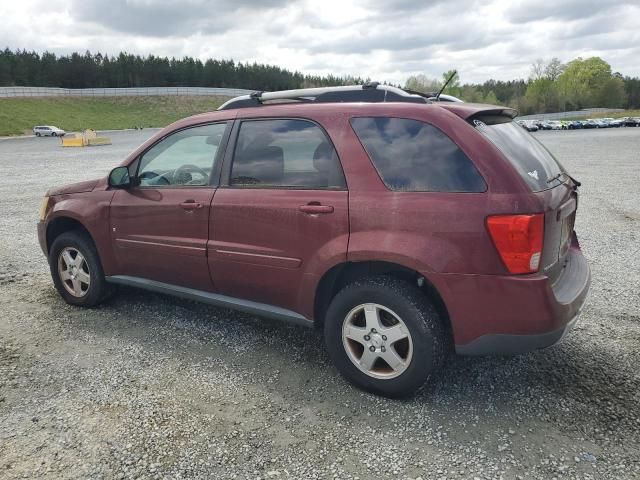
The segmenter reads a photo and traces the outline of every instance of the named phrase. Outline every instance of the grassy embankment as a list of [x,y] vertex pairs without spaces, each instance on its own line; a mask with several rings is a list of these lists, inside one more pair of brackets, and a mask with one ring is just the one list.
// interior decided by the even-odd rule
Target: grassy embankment
[[190,115],[214,110],[228,98],[205,96],[151,96],[151,97],[60,97],[4,98],[0,99],[0,136],[28,134],[35,125],[54,125],[67,131],[79,131],[89,127],[98,130],[132,128],[136,126],[147,127],[163,127],[177,120]]
[[588,118],[594,119],[603,118],[613,118],[636,117],[640,117],[640,110],[625,110],[618,112],[613,112],[593,113],[588,116],[584,116],[567,118],[561,120],[584,120]]

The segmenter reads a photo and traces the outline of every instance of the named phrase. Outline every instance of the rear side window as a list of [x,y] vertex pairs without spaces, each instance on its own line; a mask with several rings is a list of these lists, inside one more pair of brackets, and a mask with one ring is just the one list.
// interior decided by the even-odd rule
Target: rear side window
[[482,192],[486,190],[486,184],[472,162],[458,146],[445,134],[434,126],[417,120],[383,117],[353,118],[350,123],[372,161],[382,180],[389,189],[396,191],[439,192]]
[[249,187],[284,187],[318,189],[328,188],[343,189],[346,185],[340,162],[333,146],[322,129],[313,122],[299,119],[276,119],[267,120],[243,121],[240,127],[233,160],[230,179],[231,185]]
[[478,118],[472,121],[476,129],[498,147],[535,193],[555,186],[566,180],[560,173],[565,171],[553,156],[536,138],[512,121],[500,121],[503,117],[490,116]]

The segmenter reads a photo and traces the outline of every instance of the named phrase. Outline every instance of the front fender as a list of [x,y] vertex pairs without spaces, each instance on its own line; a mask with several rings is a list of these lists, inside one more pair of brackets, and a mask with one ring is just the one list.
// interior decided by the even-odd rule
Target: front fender
[[103,190],[93,190],[95,191],[50,197],[52,204],[46,218],[46,232],[56,219],[65,218],[72,219],[82,225],[88,232],[95,244],[102,263],[105,275],[110,275],[114,273],[115,260],[113,252],[110,231],[109,208],[115,191]]

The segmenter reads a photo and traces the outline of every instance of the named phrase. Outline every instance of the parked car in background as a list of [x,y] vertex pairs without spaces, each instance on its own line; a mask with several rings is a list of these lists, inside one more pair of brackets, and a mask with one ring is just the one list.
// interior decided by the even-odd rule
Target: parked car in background
[[576,129],[582,129],[583,127],[583,123],[580,121],[569,121],[567,125],[567,129],[573,130]]
[[587,119],[587,120],[580,122],[582,123],[582,127],[585,129],[599,128],[598,124],[595,120],[591,119]]
[[563,126],[561,122],[559,121],[549,121],[547,122],[550,127],[551,130],[562,130],[563,128]]
[[65,135],[65,131],[57,127],[53,126],[34,126],[33,131],[34,135],[38,137],[43,136],[56,136],[60,137]]
[[[200,114],[171,124],[139,147],[106,177],[50,189],[41,203],[38,237],[58,293],[72,306],[91,307],[105,299],[114,283],[127,290],[142,288],[321,329],[329,356],[342,375],[362,389],[393,397],[409,395],[440,370],[450,351],[465,355],[515,354],[549,346],[563,339],[576,322],[590,287],[590,270],[574,231],[579,184],[534,137],[513,121],[516,111],[507,107],[432,101],[391,86],[374,85],[258,93],[229,100],[216,112]],[[259,362],[264,352],[246,352]]]
[[552,129],[551,125],[547,122],[542,120],[535,120],[531,121],[540,129],[538,130],[552,130]]
[[622,120],[623,126],[628,127],[635,127],[640,126],[640,118],[628,117],[626,117]]
[[534,132],[539,130],[539,129],[533,122],[529,122],[524,120],[521,120],[517,122],[521,127],[530,132]]

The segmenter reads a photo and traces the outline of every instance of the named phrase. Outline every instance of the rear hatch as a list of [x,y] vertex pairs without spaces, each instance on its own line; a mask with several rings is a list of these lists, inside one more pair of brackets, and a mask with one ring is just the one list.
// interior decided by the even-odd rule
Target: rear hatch
[[530,188],[532,193],[538,197],[542,205],[545,216],[544,231],[544,244],[539,268],[553,280],[559,275],[565,262],[572,240],[578,197],[576,187],[580,184],[569,176],[563,167],[547,149],[533,136],[506,115],[486,114],[473,115],[469,120],[476,128],[500,150]]

